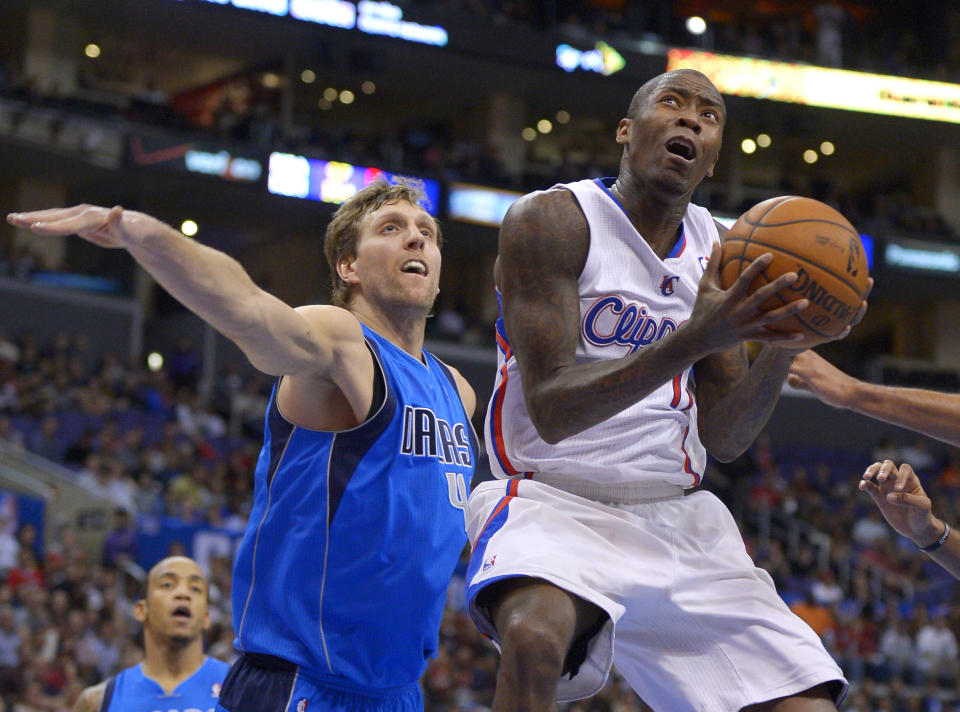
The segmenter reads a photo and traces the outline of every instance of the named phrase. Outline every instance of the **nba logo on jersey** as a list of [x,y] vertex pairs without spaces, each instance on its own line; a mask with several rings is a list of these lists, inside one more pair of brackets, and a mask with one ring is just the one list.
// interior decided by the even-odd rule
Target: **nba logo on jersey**
[[308,698],[302,698],[298,700],[296,708],[296,712],[305,712],[307,708],[308,704]]
[[494,566],[496,557],[495,555],[484,561],[482,567],[482,571],[485,571]]
[[680,279],[679,275],[665,275],[662,280],[660,287],[660,292],[665,296],[669,296],[674,293],[675,285]]

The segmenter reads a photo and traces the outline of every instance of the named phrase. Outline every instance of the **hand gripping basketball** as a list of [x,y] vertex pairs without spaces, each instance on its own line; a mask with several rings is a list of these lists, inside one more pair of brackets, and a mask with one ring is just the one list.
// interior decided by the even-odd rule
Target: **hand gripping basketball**
[[750,286],[750,294],[789,271],[798,274],[797,280],[765,302],[761,309],[774,309],[800,299],[808,299],[809,305],[799,313],[768,325],[768,330],[805,333],[804,339],[789,344],[793,348],[804,348],[845,336],[847,329],[862,318],[862,304],[872,286],[865,251],[856,230],[840,213],[824,203],[804,197],[782,196],[764,201],[744,213],[727,234],[722,250],[720,263],[721,285],[727,290],[756,258],[765,253],[771,253],[774,260],[755,277]]

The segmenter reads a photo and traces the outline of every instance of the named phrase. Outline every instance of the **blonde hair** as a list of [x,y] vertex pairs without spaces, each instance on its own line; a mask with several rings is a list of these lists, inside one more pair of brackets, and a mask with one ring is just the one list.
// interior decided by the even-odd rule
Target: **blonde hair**
[[[360,224],[363,218],[386,204],[405,201],[413,205],[418,205],[427,198],[419,182],[409,179],[404,179],[396,183],[390,183],[382,179],[378,179],[365,187],[346,200],[337,210],[327,227],[324,242],[325,255],[330,269],[331,287],[331,304],[342,307],[347,307],[350,300],[350,286],[340,278],[337,267],[340,262],[355,257]],[[438,246],[442,246],[442,238],[438,221],[434,220],[436,226]]]

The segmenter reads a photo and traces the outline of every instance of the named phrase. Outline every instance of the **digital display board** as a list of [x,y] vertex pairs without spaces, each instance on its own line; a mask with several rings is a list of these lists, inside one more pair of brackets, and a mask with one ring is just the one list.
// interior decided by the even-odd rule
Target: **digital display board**
[[501,190],[463,183],[454,183],[450,185],[447,203],[447,213],[450,218],[497,227],[501,224],[503,218],[512,203],[520,197],[522,193],[511,191]]
[[736,56],[694,50],[673,48],[668,51],[667,69],[691,68],[703,72],[725,94],[809,105],[813,106],[956,123],[960,123],[960,84],[924,80]]
[[385,0],[361,0],[355,4],[347,0],[191,0],[195,2],[204,2],[221,5],[231,5],[240,9],[265,13],[277,16],[289,16],[298,20],[347,29],[355,29],[368,34],[387,36],[423,44],[445,46],[448,42],[448,32],[440,25],[426,25],[403,19],[403,8]]
[[339,204],[373,181],[381,178],[393,183],[405,180],[413,182],[421,188],[426,196],[426,201],[422,206],[430,214],[436,216],[440,201],[440,184],[434,180],[391,173],[375,167],[363,167],[341,162],[327,161],[290,154],[274,152],[270,155],[268,173],[268,190],[274,194]]

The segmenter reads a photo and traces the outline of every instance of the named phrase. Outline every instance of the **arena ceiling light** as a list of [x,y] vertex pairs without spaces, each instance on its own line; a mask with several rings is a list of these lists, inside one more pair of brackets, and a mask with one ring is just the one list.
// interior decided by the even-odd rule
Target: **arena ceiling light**
[[835,151],[835,147],[833,143],[829,141],[823,141],[820,145],[820,152],[824,155],[828,156],[833,154]]
[[700,35],[704,34],[707,28],[707,23],[702,17],[696,16],[687,17],[685,24],[687,31],[694,35]]
[[761,148],[766,148],[770,146],[772,142],[771,138],[768,134],[762,133],[757,136],[756,141],[757,145]]
[[310,69],[304,69],[301,73],[300,77],[302,82],[306,84],[310,84],[314,83],[316,79],[316,75],[314,71]]
[[757,144],[754,140],[749,138],[745,138],[741,143],[741,150],[746,154],[751,154],[755,152],[757,148]]
[[187,219],[182,222],[180,229],[183,234],[189,237],[192,237],[196,235],[198,231],[198,225],[194,220]]
[[811,149],[806,149],[803,154],[803,159],[806,163],[811,164],[816,163],[819,157],[818,154],[815,150]]
[[86,45],[84,49],[84,53],[87,57],[92,59],[97,58],[101,55],[101,50],[99,46],[95,43],[91,43]]
[[558,110],[555,116],[557,123],[562,124],[566,124],[570,121],[571,115],[565,110]]

